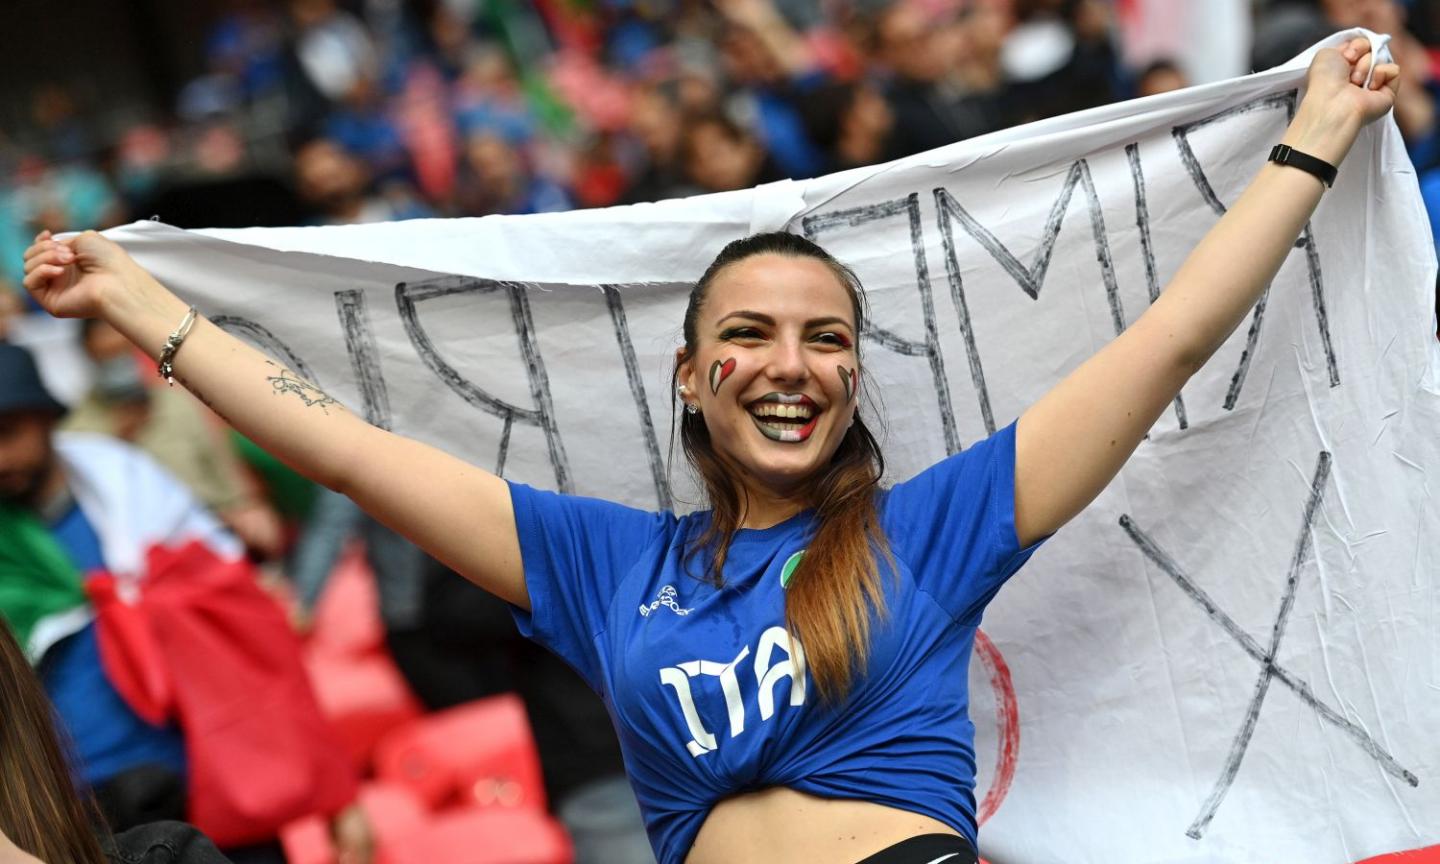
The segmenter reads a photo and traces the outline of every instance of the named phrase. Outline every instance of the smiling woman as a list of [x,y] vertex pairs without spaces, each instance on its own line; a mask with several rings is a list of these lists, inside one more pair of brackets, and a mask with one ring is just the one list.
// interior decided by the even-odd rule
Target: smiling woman
[[[880,447],[858,413],[859,335],[867,314],[864,292],[855,274],[813,242],[783,231],[753,235],[726,245],[690,294],[674,378],[694,397],[698,411],[682,414],[680,433],[685,455],[700,475],[714,515],[686,554],[707,556],[705,574],[715,585],[723,585],[726,555],[740,528],[769,528],[813,506],[818,527],[801,564],[787,576],[786,625],[807,649],[806,662],[817,691],[827,698],[840,699],[848,692],[852,672],[864,670],[870,622],[885,607],[874,550],[888,551],[887,539],[879,529],[874,494],[885,467]],[[710,368],[709,397],[691,387],[697,369]]]
[[[1100,494],[1185,382],[1247,315],[1284,260],[1326,187],[1304,163],[1284,159],[1267,165],[1194,251],[1146,313],[1005,428],[888,489],[880,488],[884,460],[857,407],[866,382],[858,340],[865,327],[864,295],[853,273],[811,242],[785,234],[764,234],[730,243],[707,270],[691,295],[675,369],[682,445],[709,493],[711,508],[682,516],[531,489],[364,422],[309,384],[200,317],[186,338],[176,327],[191,310],[107,240],[91,233],[60,242],[43,233],[26,253],[26,288],[53,315],[105,318],[151,356],[173,360],[176,377],[250,438],[318,482],[341,492],[466,577],[512,603],[519,628],[564,658],[607,698],[655,853],[666,864],[743,864],[776,861],[833,864],[965,864],[976,860],[975,753],[968,708],[968,666],[983,609],[1037,545]],[[1281,144],[1334,166],[1344,158],[1361,127],[1392,107],[1398,68],[1372,63],[1362,38],[1315,55],[1303,99]]]

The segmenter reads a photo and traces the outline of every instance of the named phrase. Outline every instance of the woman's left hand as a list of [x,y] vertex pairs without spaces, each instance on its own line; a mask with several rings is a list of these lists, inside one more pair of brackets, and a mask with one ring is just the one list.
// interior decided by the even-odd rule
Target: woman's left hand
[[1370,76],[1373,57],[1368,39],[1358,37],[1337,48],[1322,49],[1313,58],[1307,75],[1306,93],[1283,142],[1302,152],[1337,165],[1342,161],[1362,127],[1393,109],[1401,71],[1395,63],[1378,63]]
[[1359,113],[1363,124],[1367,124],[1389,112],[1393,108],[1400,83],[1400,67],[1394,63],[1376,63],[1372,76],[1371,67],[1374,60],[1369,40],[1361,36],[1351,40],[1338,51],[1339,59],[1345,63],[1343,67],[1330,58],[1318,55],[1312,63],[1309,79],[1310,86],[1327,87],[1316,79],[1323,76],[1317,67],[1323,64],[1334,66],[1334,73],[1325,68],[1323,75],[1333,81],[1343,73],[1344,80],[1328,85],[1339,92],[1339,98],[1351,100]]

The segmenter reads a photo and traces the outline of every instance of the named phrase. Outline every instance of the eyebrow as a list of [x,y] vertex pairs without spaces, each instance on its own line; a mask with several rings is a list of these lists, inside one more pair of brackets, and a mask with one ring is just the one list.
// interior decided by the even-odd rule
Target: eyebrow
[[[770,326],[774,326],[776,322],[772,316],[759,312],[748,310],[738,310],[724,316],[716,322],[716,327],[733,318],[739,318],[751,320]],[[805,321],[804,329],[810,329],[826,326],[841,325],[848,329],[853,330],[853,326],[846,319],[836,316],[820,317]]]

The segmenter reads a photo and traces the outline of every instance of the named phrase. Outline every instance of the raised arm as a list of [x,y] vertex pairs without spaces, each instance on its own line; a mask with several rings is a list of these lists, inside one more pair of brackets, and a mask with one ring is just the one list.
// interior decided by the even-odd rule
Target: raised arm
[[786,74],[791,77],[799,76],[813,69],[811,53],[803,37],[793,29],[771,0],[717,0],[715,6],[730,23],[744,27],[749,30]]
[[[305,476],[352,498],[366,511],[466,577],[505,600],[529,609],[514,516],[507,485],[498,477],[439,450],[369,425],[316,387],[248,345],[200,317],[175,356],[175,378],[241,432]],[[187,306],[133,261],[119,246],[92,231],[60,242],[44,232],[25,253],[25,286],[46,310],[60,317],[102,317],[148,354],[157,359],[167,339],[186,315]]]
[[[1109,483],[1180,389],[1241,322],[1278,271],[1325,190],[1322,181],[1301,169],[1267,163],[1234,205],[1193,250],[1157,301],[1130,327],[1068,376],[1020,416],[1016,438],[1016,526],[1020,541],[1026,545],[1053,532],[1084,508]],[[1378,65],[1368,88],[1363,84],[1371,64],[1368,41],[1356,38],[1342,48],[1319,51],[1309,70],[1306,95],[1280,143],[1338,166],[1364,125],[1387,112],[1393,105],[1399,71],[1395,64]]]

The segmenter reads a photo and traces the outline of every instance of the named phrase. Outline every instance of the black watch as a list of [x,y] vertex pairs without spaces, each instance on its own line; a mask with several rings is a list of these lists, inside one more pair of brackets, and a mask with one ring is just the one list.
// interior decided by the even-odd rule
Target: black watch
[[1324,182],[1327,188],[1332,187],[1339,171],[1335,165],[1282,144],[1277,144],[1270,153],[1268,161],[1297,168],[1311,174]]

